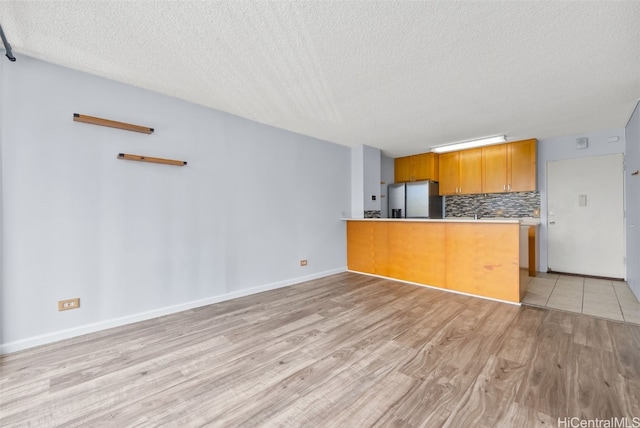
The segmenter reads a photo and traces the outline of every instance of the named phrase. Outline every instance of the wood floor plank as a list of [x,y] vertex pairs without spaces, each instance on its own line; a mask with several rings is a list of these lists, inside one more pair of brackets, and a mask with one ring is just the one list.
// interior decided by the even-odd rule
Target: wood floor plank
[[589,317],[584,315],[504,304],[379,278],[347,272],[336,275],[111,329],[7,355],[0,356],[0,426],[74,427],[237,426],[315,426],[328,427],[361,426],[494,426],[517,427],[557,426],[558,418],[571,417],[589,418],[628,417],[640,415],[640,326]]
[[453,427],[468,426],[494,428],[505,416],[510,404],[514,401],[517,393],[526,375],[526,367],[512,361],[493,356],[488,359],[487,363],[473,385],[459,402],[444,425]]
[[553,417],[537,411],[529,407],[513,402],[509,406],[504,417],[497,422],[496,428],[512,428],[516,427],[523,428],[541,428],[558,427],[558,417]]
[[572,336],[566,332],[572,329],[571,322],[573,315],[549,311],[536,334],[538,338],[532,359],[528,365],[527,381],[520,390],[515,402],[517,402],[531,408],[536,412],[552,416],[569,414],[569,393],[573,375],[571,362],[573,357]]
[[574,342],[583,345],[600,349],[611,352],[613,349],[607,323],[604,319],[592,317],[580,317],[576,320],[574,332]]
[[640,326],[611,322],[607,323],[613,345],[613,351],[616,356],[617,367],[620,373],[627,378],[635,380],[640,380],[640,330]]
[[620,390],[624,388],[625,379],[619,374],[615,372],[614,356],[611,352],[578,344],[574,344],[575,351],[571,353],[573,359],[572,378],[568,415],[582,415],[584,419],[594,419],[598,418],[607,419],[623,416],[634,416],[626,413],[626,407],[623,402],[615,398],[616,394],[608,390]]
[[536,345],[538,341],[538,336],[532,333],[537,332],[547,312],[547,311],[526,306],[521,308],[508,329],[503,336],[500,346],[496,353],[497,356],[517,363],[524,364],[531,360],[531,356],[535,350]]

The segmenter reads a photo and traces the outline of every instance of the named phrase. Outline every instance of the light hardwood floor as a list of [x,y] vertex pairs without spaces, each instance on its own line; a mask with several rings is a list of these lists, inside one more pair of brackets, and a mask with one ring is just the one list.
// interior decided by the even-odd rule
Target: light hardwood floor
[[479,299],[352,273],[343,274],[141,322],[3,356],[0,361],[0,426],[48,427],[221,426],[365,427],[370,426],[458,426],[493,427],[558,426],[558,418],[576,417],[583,420],[640,416],[640,326],[540,308],[522,307]]

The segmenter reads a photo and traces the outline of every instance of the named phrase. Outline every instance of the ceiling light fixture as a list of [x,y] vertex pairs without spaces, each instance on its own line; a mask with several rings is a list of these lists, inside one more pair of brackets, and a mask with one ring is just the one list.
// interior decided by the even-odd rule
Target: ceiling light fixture
[[433,147],[430,151],[437,153],[443,153],[447,152],[467,149],[479,147],[502,143],[506,142],[506,139],[504,135],[495,136],[455,143],[441,146]]

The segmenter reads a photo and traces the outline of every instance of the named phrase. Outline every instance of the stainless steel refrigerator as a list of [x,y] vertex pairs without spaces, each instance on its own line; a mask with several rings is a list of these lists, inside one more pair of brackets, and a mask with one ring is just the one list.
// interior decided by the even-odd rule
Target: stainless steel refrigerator
[[387,198],[388,196],[388,214],[390,218],[426,218],[439,219],[443,218],[443,199],[439,194],[439,186],[437,182],[431,181],[418,181],[416,182],[400,183],[388,185]]

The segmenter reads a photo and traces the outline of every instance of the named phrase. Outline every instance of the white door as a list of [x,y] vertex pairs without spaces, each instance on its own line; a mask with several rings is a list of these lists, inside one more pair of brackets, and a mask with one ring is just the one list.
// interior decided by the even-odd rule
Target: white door
[[548,266],[551,271],[616,278],[624,278],[625,273],[624,256],[624,217],[623,184],[624,162],[622,154],[547,162],[547,186]]

